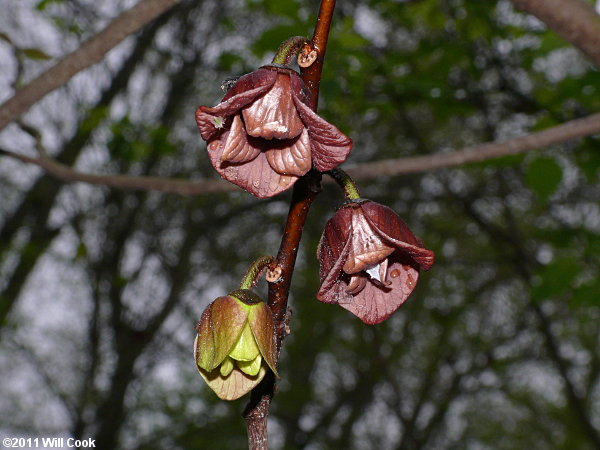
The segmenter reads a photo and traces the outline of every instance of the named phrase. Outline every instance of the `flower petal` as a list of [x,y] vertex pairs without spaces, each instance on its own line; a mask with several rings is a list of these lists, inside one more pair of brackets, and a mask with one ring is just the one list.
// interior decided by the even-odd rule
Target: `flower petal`
[[229,353],[229,356],[237,361],[253,361],[260,354],[260,350],[252,333],[252,330],[247,322],[242,333],[233,348]]
[[219,104],[213,107],[200,106],[196,111],[196,118],[197,124],[203,139],[208,141],[216,136],[221,130],[227,118],[233,115],[269,90],[273,85],[277,77],[277,72],[266,69],[259,69],[256,71],[248,74],[241,77],[227,93]]
[[[298,180],[298,176],[288,175],[280,175],[271,168],[262,149],[256,158],[249,162],[239,164],[235,164],[221,161],[224,147],[229,131],[226,131],[223,135],[209,143],[208,148],[209,157],[213,166],[223,178],[235,184],[258,198],[267,198],[275,195],[289,188]],[[258,139],[252,138],[249,142],[256,147],[260,143]]]
[[383,241],[406,253],[424,270],[429,270],[433,264],[434,260],[434,252],[423,247],[421,241],[416,237],[402,220],[392,209],[374,202],[368,201],[360,204],[366,220],[373,228]]
[[[288,146],[269,148],[265,153],[270,166],[277,172],[282,175],[294,175],[301,176],[307,173],[310,169],[312,165],[311,156],[311,147],[309,137],[307,132],[304,128],[299,137],[294,140],[281,141],[282,144]],[[270,144],[276,144],[273,140]]]
[[319,116],[308,106],[302,102],[298,96],[294,94],[294,102],[304,124],[308,129],[312,147],[312,158],[315,169],[321,172],[323,172],[333,169],[346,160],[352,147],[352,140],[345,135],[336,127],[323,119]]
[[211,307],[209,306],[203,311],[197,330],[197,335],[194,342],[194,358],[198,367],[208,370],[212,370],[220,364],[220,361],[215,362],[215,356],[216,352],[214,335],[211,320]]
[[240,115],[235,115],[230,129],[227,135],[224,146],[223,153],[220,160],[235,163],[241,163],[248,162],[256,158],[260,152],[260,148],[251,145],[247,138]]
[[341,271],[345,259],[349,248],[352,229],[351,224],[352,213],[351,208],[343,207],[337,211],[335,215],[327,222],[319,243],[317,251],[317,255],[320,265],[320,276],[321,284],[328,277],[331,272]]
[[252,136],[267,139],[291,139],[297,137],[304,130],[304,125],[296,109],[294,102],[292,98],[290,76],[288,73],[278,73],[275,82],[272,86],[262,97],[258,98],[251,104],[242,111],[244,118],[247,133]]
[[256,358],[251,361],[238,361],[237,364],[240,370],[248,375],[253,376],[257,375],[259,373],[262,363],[262,358],[260,354]]
[[220,364],[231,351],[239,339],[244,329],[248,315],[248,311],[240,305],[239,301],[229,296],[225,296],[217,299],[209,306],[211,309],[211,325],[213,332],[215,349],[215,353],[213,363],[213,367],[202,367],[206,370],[212,370]]
[[207,371],[198,367],[199,372],[208,385],[216,394],[221,400],[234,400],[239,398],[250,391],[259,384],[267,372],[266,365],[261,365],[258,374],[254,376],[249,375],[236,368],[230,372],[227,376],[222,376],[218,368],[212,371]]
[[357,276],[363,276],[360,274],[351,276],[343,273],[335,280],[330,283],[327,290],[320,289],[317,298],[326,303],[335,303],[349,311],[367,324],[377,324],[385,320],[405,302],[417,284],[419,273],[417,268],[409,257],[396,251],[390,258],[386,281],[386,287],[377,281],[367,280],[362,290],[351,291],[352,279]]
[[344,264],[343,269],[346,273],[353,274],[370,268],[380,263],[389,255],[394,252],[394,247],[386,244],[376,232],[371,227],[369,223],[366,219],[360,206],[356,205],[352,208],[352,230],[351,245],[349,251],[348,257]]
[[271,310],[265,303],[261,303],[259,308],[258,305],[251,308],[248,319],[253,335],[260,350],[262,356],[269,367],[273,372],[278,377],[276,366],[276,354],[275,331],[274,323]]

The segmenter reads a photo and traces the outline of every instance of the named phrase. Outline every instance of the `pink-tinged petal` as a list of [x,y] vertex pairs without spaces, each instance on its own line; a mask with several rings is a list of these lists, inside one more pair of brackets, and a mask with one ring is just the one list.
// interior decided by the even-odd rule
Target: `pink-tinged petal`
[[[355,315],[367,324],[376,324],[385,320],[405,302],[417,284],[419,274],[418,269],[410,258],[400,252],[396,252],[389,257],[389,264],[387,274],[385,278],[385,285],[367,277],[365,271],[355,275],[349,275],[339,271],[336,278],[331,277],[325,280],[322,284],[317,295],[317,299],[325,303],[338,304]],[[354,277],[361,277],[366,280],[362,289],[357,289],[358,281],[354,281]]]
[[386,244],[371,227],[365,218],[362,210],[357,204],[352,208],[352,231],[351,244],[346,262],[343,267],[344,271],[349,274],[353,274],[370,268],[384,260],[387,256],[394,252],[394,247]]
[[241,163],[248,162],[256,158],[260,152],[260,149],[251,145],[247,138],[240,115],[235,115],[231,127],[226,138],[222,155],[220,160],[235,163]]
[[229,118],[269,90],[275,82],[278,73],[263,68],[249,74],[242,76],[228,92],[220,103],[214,107],[200,106],[196,111],[196,121],[202,137],[205,141],[209,141],[220,133],[224,127],[226,129]]
[[360,292],[365,288],[367,281],[367,276],[362,273],[352,274],[346,289],[346,293],[354,296]]
[[331,271],[334,266],[339,265],[340,272],[344,263],[350,243],[350,239],[352,230],[351,224],[352,212],[351,208],[343,207],[327,222],[319,243],[317,251],[317,255],[320,265],[320,278],[322,282]]
[[[229,132],[225,132],[219,139],[213,141],[208,144],[208,152],[210,160],[213,166],[223,178],[235,184],[258,198],[267,198],[275,195],[289,188],[298,180],[297,176],[280,175],[272,169],[267,160],[264,151],[261,151],[256,158],[249,162],[238,164],[230,163],[221,161],[224,145]],[[261,145],[257,140],[249,140],[253,146]]]
[[263,90],[262,92],[266,92],[276,81],[278,72],[266,67],[262,67],[254,71],[246,74],[239,78],[231,88],[227,92],[221,101],[222,102],[226,102],[232,98],[249,91],[259,88]]
[[339,301],[339,305],[346,309],[355,315],[366,324],[378,324],[385,320],[401,306],[407,299],[416,285],[419,275],[418,270],[410,265],[397,262],[390,265],[388,272],[388,280],[391,284],[384,287],[377,283],[369,281],[361,292],[353,296],[347,296],[343,299]]
[[393,210],[385,206],[369,201],[360,204],[361,208],[367,221],[382,239],[385,242],[404,252],[408,255],[424,270],[429,270],[434,262],[434,252],[430,250],[423,248],[421,241],[417,239],[408,227],[397,215]]
[[[307,131],[304,129],[298,139],[281,141],[282,146],[275,146],[266,150],[266,156],[269,163],[273,170],[283,175],[292,175],[301,176],[307,173],[310,169],[312,165],[311,158],[311,146]],[[271,144],[277,143],[272,141]]]
[[247,133],[252,136],[263,138],[268,140],[275,139],[291,139],[297,137],[304,130],[304,125],[299,116],[292,98],[289,73],[278,73],[275,83],[262,97],[258,98],[251,104],[242,111],[244,118]]
[[263,363],[257,375],[251,376],[243,372],[236,367],[226,376],[222,376],[218,368],[210,372],[200,368],[197,369],[208,385],[216,394],[221,400],[235,400],[247,393],[257,386],[265,375],[267,371],[266,365]]
[[[346,297],[351,296],[348,292],[348,286],[350,279],[350,275],[344,273],[342,269],[348,253],[351,243],[348,239],[338,258],[334,258],[330,246],[326,245],[321,242],[319,247],[320,275],[321,284],[317,293],[317,299],[322,302],[335,304],[343,301]],[[354,282],[351,287],[352,290],[357,287]]]
[[312,110],[313,106],[312,100],[310,92],[306,86],[304,82],[297,72],[291,71],[290,74],[291,88],[294,95],[299,100],[306,105]]
[[308,129],[313,151],[312,156],[313,163],[316,170],[323,172],[333,169],[346,160],[352,147],[352,140],[345,135],[336,127],[323,119],[311,110],[312,109],[302,102],[297,95],[294,95],[294,102],[304,124]]

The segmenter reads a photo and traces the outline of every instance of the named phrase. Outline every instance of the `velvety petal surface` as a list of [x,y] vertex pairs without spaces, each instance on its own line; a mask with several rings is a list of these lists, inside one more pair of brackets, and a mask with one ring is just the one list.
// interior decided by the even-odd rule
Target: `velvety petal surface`
[[[338,304],[349,311],[367,324],[377,324],[385,320],[405,302],[415,287],[419,276],[418,269],[412,265],[408,257],[394,254],[390,258],[386,280],[389,284],[385,286],[370,279],[364,281],[364,288],[357,293],[348,292],[351,285],[351,278],[357,275],[339,274],[337,278],[326,279],[319,290],[317,297],[321,302]],[[363,271],[360,276],[367,278]]]
[[271,168],[281,175],[292,175],[301,176],[307,173],[310,169],[312,165],[311,156],[311,147],[309,137],[306,129],[303,129],[299,137],[295,139],[276,142],[272,142],[275,146],[266,150],[265,154]]
[[260,383],[267,371],[266,365],[262,364],[257,375],[253,376],[247,374],[236,368],[230,372],[227,376],[222,376],[217,368],[211,372],[198,368],[199,372],[209,386],[221,400],[235,400],[247,393]]
[[249,74],[242,76],[228,92],[220,103],[214,107],[200,106],[196,111],[196,121],[202,137],[205,141],[209,141],[219,134],[225,126],[229,117],[233,115],[265,93],[272,87],[276,80],[277,76],[277,72],[265,69],[260,69]]
[[374,202],[367,201],[359,205],[364,213],[364,217],[382,239],[384,241],[407,254],[424,270],[429,270],[434,262],[434,252],[430,250],[423,248],[421,241],[417,239],[408,227],[392,209]]
[[234,163],[243,163],[251,161],[257,157],[261,150],[258,148],[251,145],[248,141],[240,115],[235,115],[232,124],[225,141],[221,160],[224,161]]
[[251,308],[248,319],[252,332],[259,348],[262,356],[264,360],[277,377],[278,376],[276,368],[276,356],[275,333],[275,328],[271,310],[270,310],[266,303],[262,303],[258,306]]
[[270,89],[263,95],[247,107],[243,109],[243,114],[247,133],[252,136],[267,139],[291,139],[297,137],[304,130],[304,125],[296,109],[292,96],[290,78],[289,73],[277,73],[276,81]]
[[[362,291],[355,295],[347,295],[344,297],[340,297],[339,305],[351,312],[367,324],[375,324],[380,323],[386,319],[404,303],[412,292],[417,283],[419,275],[418,270],[410,265],[399,262],[393,262],[388,268],[388,276],[387,280],[390,284],[384,287],[372,281],[368,281]],[[339,288],[343,289],[345,283],[341,283]]]
[[[223,178],[235,184],[243,189],[259,198],[267,198],[275,195],[291,187],[299,178],[293,175],[282,175],[273,170],[268,162],[264,151],[261,151],[256,158],[249,162],[238,164],[221,161],[224,148],[224,144],[227,139],[229,131],[227,131],[218,139],[213,141],[208,144],[208,151],[210,160],[213,166]],[[259,140],[253,138],[248,140],[250,144],[256,146],[260,144]]]
[[239,301],[229,296],[225,296],[217,299],[209,306],[211,309],[211,325],[213,332],[215,351],[213,363],[212,367],[205,368],[205,370],[212,370],[220,364],[230,352],[239,339],[247,321],[248,313],[247,309],[240,305]]
[[352,210],[352,230],[351,243],[347,257],[343,267],[344,271],[349,274],[353,274],[365,270],[382,261],[394,251],[394,247],[386,244],[378,234],[374,230],[366,219],[362,210],[360,207],[349,208]]
[[346,160],[352,147],[352,140],[345,135],[336,127],[323,119],[311,110],[312,109],[302,102],[298,96],[294,94],[294,102],[304,124],[307,127],[311,141],[312,151],[312,158],[315,169],[321,172],[331,170]]

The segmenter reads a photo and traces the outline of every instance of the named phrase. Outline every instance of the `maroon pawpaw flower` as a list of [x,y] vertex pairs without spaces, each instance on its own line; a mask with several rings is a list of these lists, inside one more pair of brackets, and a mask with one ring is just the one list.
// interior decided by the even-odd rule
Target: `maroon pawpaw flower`
[[352,201],[341,207],[327,223],[319,244],[318,253],[321,285],[316,298],[322,302],[338,304],[352,313],[368,324],[376,324],[382,322],[404,303],[416,286],[419,275],[419,269],[428,270],[434,262],[434,253],[424,248],[403,221],[389,208],[368,200]]
[[352,141],[335,127],[313,112],[309,92],[299,75],[293,70],[277,66],[265,66],[240,78],[227,93],[219,104],[214,107],[200,106],[196,112],[196,120],[202,137],[208,144],[208,153],[212,164],[222,177],[260,198],[270,197],[290,187],[313,166],[317,170],[323,172],[333,169],[347,158],[352,146]]

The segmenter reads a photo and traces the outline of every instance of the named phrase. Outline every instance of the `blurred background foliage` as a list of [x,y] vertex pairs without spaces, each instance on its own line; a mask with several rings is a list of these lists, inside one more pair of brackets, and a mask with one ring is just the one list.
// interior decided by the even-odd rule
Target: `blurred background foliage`
[[[315,253],[321,229],[343,198],[333,185],[325,185],[309,216],[292,288],[293,318],[280,365],[281,380],[269,421],[272,449],[343,449],[600,449],[600,276],[600,143],[597,136],[528,153],[435,172],[360,182],[363,196],[394,208],[438,258],[407,303],[384,324],[368,327],[342,309],[315,301],[318,279]],[[197,375],[192,355],[195,323],[207,303],[235,287],[252,258],[277,251],[290,193],[262,201],[240,192],[189,197],[62,183],[31,166],[0,158],[0,428],[3,436],[56,436],[95,437],[98,449],[232,449],[246,446],[245,426],[240,417],[247,400],[221,403]],[[356,141],[348,164],[451,151],[475,143],[503,139],[600,111],[600,73],[537,19],[517,12],[508,0],[339,0],[334,19],[321,88],[320,113]],[[111,52],[106,59],[42,101],[0,135],[0,146],[31,153],[37,144],[60,161],[86,171],[190,178],[216,178],[194,122],[195,107],[219,101],[221,81],[267,63],[280,42],[292,35],[311,35],[318,8],[318,1],[185,0]],[[0,19],[0,100],[99,29],[134,2],[77,0],[16,1]]]

